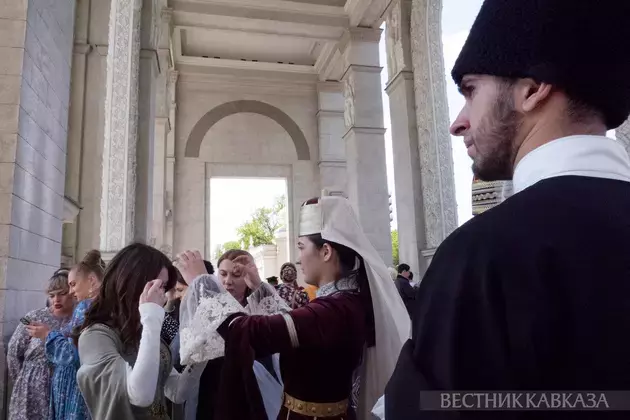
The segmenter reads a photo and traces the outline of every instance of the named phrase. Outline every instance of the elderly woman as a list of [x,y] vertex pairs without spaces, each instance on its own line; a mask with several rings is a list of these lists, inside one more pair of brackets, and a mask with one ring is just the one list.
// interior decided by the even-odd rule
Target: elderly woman
[[47,359],[45,349],[45,339],[48,329],[61,330],[70,320],[75,302],[69,293],[68,276],[68,270],[57,270],[50,280],[47,290],[49,297],[49,304],[47,308],[37,309],[26,314],[16,329],[9,343],[7,355],[9,374],[14,383],[9,410],[9,418],[13,420],[48,420],[50,399],[51,365]]
[[296,309],[306,305],[309,301],[308,293],[297,282],[297,270],[294,264],[287,262],[282,265],[280,272],[280,276],[283,283],[277,287],[277,291],[291,309]]

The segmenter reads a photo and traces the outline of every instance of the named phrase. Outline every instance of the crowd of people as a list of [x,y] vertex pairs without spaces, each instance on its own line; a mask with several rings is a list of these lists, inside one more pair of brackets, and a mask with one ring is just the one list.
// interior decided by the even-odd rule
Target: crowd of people
[[[185,370],[179,362],[179,312],[182,299],[186,296],[191,278],[182,276],[158,251],[142,244],[135,244],[120,252],[110,263],[109,288],[103,291],[103,300],[92,313],[95,320],[84,325],[86,313],[99,292],[105,276],[106,266],[99,251],[91,250],[74,268],[57,270],[47,284],[48,303],[44,308],[29,312],[21,320],[9,343],[8,360],[10,376],[14,384],[10,406],[10,419],[27,419],[82,420],[91,418],[77,379],[80,363],[77,334],[85,328],[84,347],[83,360],[110,359],[117,351],[123,356],[128,347],[138,346],[136,357],[157,353],[159,347],[161,363],[158,380],[173,399],[153,398],[160,390],[136,394],[145,384],[140,375],[152,372],[147,368],[137,368],[141,374],[125,375],[127,381],[135,379],[136,386],[129,396],[133,405],[151,402],[153,413],[169,414],[173,419],[212,419],[219,387],[222,359],[216,359],[202,369],[197,369],[196,377],[189,373],[186,381],[167,369],[169,356],[178,374]],[[235,260],[240,257],[252,258],[245,250],[230,250],[218,259],[218,282],[246,309],[251,291],[244,279],[245,273]],[[285,263],[279,272],[283,283],[274,287],[289,308],[296,309],[309,303],[308,293],[297,283],[297,267],[291,263]],[[134,291],[121,294],[126,282],[131,286],[136,283],[135,294],[141,290],[139,286],[148,277],[158,278],[152,284],[165,295],[164,314],[142,303],[163,303],[154,296],[161,294],[147,286],[138,297],[139,319],[132,307]],[[270,372],[270,385],[280,388],[280,374],[271,357],[264,357],[256,362]],[[88,390],[95,391],[87,378],[96,371],[85,368],[80,375]],[[141,263],[147,273],[140,279],[131,275],[136,265]],[[203,264],[207,274],[215,275],[213,264],[204,260]],[[131,334],[139,322],[142,326],[142,336]],[[141,337],[146,337],[144,347],[139,347]],[[122,304],[117,303],[117,296],[127,301]],[[103,408],[97,411],[96,418],[101,418]],[[146,265],[147,261],[153,263],[153,269]],[[116,414],[107,412],[107,417]],[[100,372],[103,366],[95,368]]]
[[[367,238],[348,199],[324,196],[307,201],[300,209],[298,236],[299,263],[309,290],[298,287],[296,265],[284,264],[279,274],[284,284],[276,286],[261,280],[253,258],[246,250],[230,250],[218,259],[216,269],[196,251],[182,251],[174,261],[150,246],[134,243],[119,251],[106,266],[94,250],[74,267],[56,271],[47,286],[48,306],[25,314],[8,346],[8,366],[14,385],[10,406],[10,420],[86,419],[117,420],[215,419],[220,420],[310,420],[488,418],[488,411],[443,411],[428,407],[422,391],[575,390],[627,390],[630,385],[630,343],[622,337],[630,328],[630,241],[630,156],[620,143],[604,136],[630,117],[630,54],[629,2],[602,0],[594,4],[588,0],[485,0],[452,73],[466,101],[450,132],[464,138],[476,178],[487,180],[513,179],[515,195],[460,227],[439,246],[419,287],[413,288],[411,267],[403,263],[392,273]],[[614,411],[526,411],[497,412],[499,418],[610,418],[626,414]]]
[[[98,251],[91,251],[74,268],[57,270],[48,285],[49,305],[25,315],[9,343],[9,366],[14,385],[10,408],[11,419],[160,419],[289,418],[289,413],[306,413],[300,401],[331,401],[322,408],[311,402],[307,409],[344,418],[358,410],[361,389],[373,404],[393,368],[394,357],[386,351],[364,360],[364,345],[378,346],[376,338],[389,349],[402,346],[410,322],[391,282],[383,283],[388,271],[363,234],[347,199],[324,197],[304,204],[299,245],[301,267],[307,282],[317,288],[317,298],[311,301],[306,291],[297,282],[297,267],[288,262],[279,270],[283,284],[274,287],[261,280],[252,256],[246,250],[229,250],[218,259],[216,269],[197,252],[183,251],[174,262],[151,246],[135,243],[119,251],[106,266]],[[337,238],[335,224],[321,225],[324,212],[350,227],[353,238]],[[318,368],[314,378],[306,383],[302,378],[305,359]],[[336,377],[335,386],[323,386],[331,374]],[[384,324],[375,323],[374,313],[381,313]],[[369,375],[358,368],[365,363],[370,365]],[[389,364],[378,360],[388,353]],[[362,407],[369,413],[371,404]],[[245,393],[248,398],[234,398]]]

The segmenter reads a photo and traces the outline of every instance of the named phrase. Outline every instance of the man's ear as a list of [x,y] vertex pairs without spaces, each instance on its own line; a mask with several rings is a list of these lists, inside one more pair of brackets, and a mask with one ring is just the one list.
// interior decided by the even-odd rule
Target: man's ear
[[531,79],[520,79],[515,90],[515,101],[518,109],[525,113],[533,111],[545,102],[551,96],[552,90],[552,85],[545,83],[539,83]]

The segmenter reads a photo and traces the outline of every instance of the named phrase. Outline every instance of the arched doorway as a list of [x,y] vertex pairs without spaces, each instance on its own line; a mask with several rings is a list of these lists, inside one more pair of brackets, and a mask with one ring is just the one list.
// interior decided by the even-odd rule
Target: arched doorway
[[189,136],[186,144],[185,153],[185,157],[199,157],[200,148],[205,135],[217,122],[228,116],[239,113],[252,113],[265,116],[273,120],[285,129],[293,141],[297,155],[298,160],[302,160],[306,161],[310,160],[310,153],[307,141],[302,131],[295,121],[280,109],[266,103],[260,101],[248,100],[240,100],[225,103],[214,108],[208,112],[196,123]]

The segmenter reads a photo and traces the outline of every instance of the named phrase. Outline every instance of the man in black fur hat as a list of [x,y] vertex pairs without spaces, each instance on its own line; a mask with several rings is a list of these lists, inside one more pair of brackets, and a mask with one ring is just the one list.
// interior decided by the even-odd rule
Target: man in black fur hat
[[448,237],[438,249],[415,298],[412,339],[405,344],[385,394],[385,418],[392,420],[447,418],[608,418],[628,413],[555,411],[549,412],[426,411],[426,399],[421,404],[421,390],[489,391],[510,390],[630,390],[630,232],[630,159],[622,145],[604,134],[622,124],[630,114],[630,1],[624,0],[486,0],[451,74],[467,101],[451,128],[452,135],[462,136],[473,163],[474,176],[486,181],[513,180],[515,194],[500,205],[472,219]]

